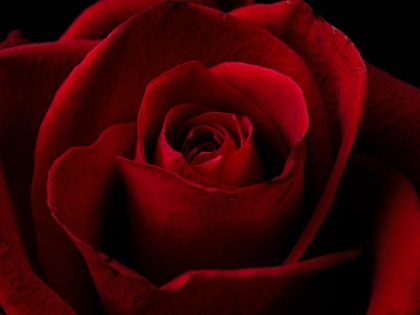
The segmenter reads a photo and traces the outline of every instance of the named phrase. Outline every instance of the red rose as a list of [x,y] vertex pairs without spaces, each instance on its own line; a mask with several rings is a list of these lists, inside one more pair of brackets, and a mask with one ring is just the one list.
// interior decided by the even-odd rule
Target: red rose
[[314,16],[310,8],[300,0],[240,7],[247,1],[232,1],[224,10],[241,7],[227,14],[210,8],[219,6],[211,0],[192,3],[127,0],[102,0],[85,11],[56,43],[25,44],[15,32],[2,45],[0,53],[0,154],[0,304],[7,314],[415,314],[420,313],[420,216],[417,193],[420,181],[417,159],[420,91],[375,68],[364,64],[355,47],[341,32]]

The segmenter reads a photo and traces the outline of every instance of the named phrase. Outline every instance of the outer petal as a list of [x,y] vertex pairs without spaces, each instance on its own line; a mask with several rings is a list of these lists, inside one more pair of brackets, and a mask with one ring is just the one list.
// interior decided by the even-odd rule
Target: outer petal
[[[120,24],[124,22],[129,18],[165,0],[103,0],[97,2],[84,11],[73,23],[62,36],[60,40],[79,39],[104,39],[115,28]],[[226,11],[232,10],[234,8],[253,3],[253,0],[189,0],[188,2],[220,9]]]
[[33,153],[38,129],[56,91],[72,69],[81,61],[89,50],[95,46],[96,42],[83,41],[81,42],[65,42],[58,44],[25,45],[0,51],[0,157],[2,166],[3,180],[6,186],[2,193],[9,194],[11,199],[11,205],[18,210],[14,212],[22,214],[19,218],[21,226],[20,235],[24,236],[25,242],[30,242],[32,226],[29,210],[29,190],[33,167]]
[[0,304],[8,315],[40,315],[49,314],[76,315],[76,313],[54,292],[34,274],[28,264],[24,261],[19,253],[2,241],[0,241]]
[[116,155],[132,156],[135,148],[136,131],[135,124],[127,124],[114,126],[106,130],[101,136],[96,143],[89,147],[76,147],[69,150],[58,159],[51,168],[48,184],[48,200],[54,216],[82,253],[88,265],[99,294],[105,314],[138,314],[142,307],[142,302],[150,293],[154,286],[137,274],[97,250],[103,250],[123,259],[131,248],[132,241],[125,234],[126,227],[125,198],[122,189],[122,184],[118,177],[115,159]]
[[[69,250],[61,245],[62,233],[50,219],[46,202],[46,191],[47,173],[54,160],[72,146],[89,144],[96,140],[102,131],[113,124],[135,121],[140,103],[147,85],[153,79],[163,72],[181,63],[191,60],[199,60],[208,67],[227,61],[235,61],[254,64],[273,69],[290,77],[301,87],[308,105],[316,108],[322,105],[312,77],[303,61],[286,46],[268,32],[251,24],[205,7],[165,2],[146,11],[123,24],[86,57],[83,63],[75,69],[57,93],[40,129],[35,155],[35,170],[32,183],[32,205],[35,215],[45,218],[39,221],[39,232],[41,261],[49,261],[45,270],[49,273],[58,273],[64,276],[72,274],[63,272],[61,261],[67,262]],[[325,130],[325,126],[320,123],[319,130]],[[152,35],[150,29],[154,30]]]
[[[314,75],[319,89],[323,98],[328,120],[333,147],[333,153],[336,158],[334,168],[331,174],[325,173],[319,175],[308,173],[309,178],[315,177],[320,181],[308,188],[318,194],[325,188],[309,223],[292,253],[289,255],[288,261],[297,261],[303,254],[309,244],[313,239],[328,212],[334,197],[337,185],[354,141],[362,114],[366,88],[366,76],[364,63],[356,49],[346,36],[327,23],[316,18],[309,7],[300,0],[293,0],[269,5],[257,5],[235,10],[232,14],[262,26],[284,41],[303,58]],[[312,154],[316,157],[309,163],[309,172],[317,169],[317,165],[323,165],[325,158],[315,151],[323,150],[321,144],[313,134],[317,133],[316,115],[312,114],[309,107],[310,123],[308,135],[305,139],[308,158]]]
[[[30,198],[29,193],[34,164],[33,157],[37,133],[42,120],[50,105],[56,91],[71,71],[98,42],[93,41],[65,42],[53,43],[22,45],[6,49],[0,51],[0,164],[2,168],[0,172],[1,197],[0,202],[1,229],[0,233],[8,243],[20,251],[22,255],[26,255],[25,248],[28,252],[29,258],[37,270],[36,255],[36,247],[32,220],[36,221],[41,218],[36,216],[32,218],[30,211]],[[85,300],[83,290],[78,289],[73,291],[75,284],[66,283],[64,288],[60,289],[51,283],[52,288],[64,296],[65,300],[78,310],[80,305],[87,305],[91,303]],[[38,229],[49,228],[41,224]],[[49,212],[45,212],[53,224]],[[84,283],[83,288],[89,287]],[[55,255],[54,251],[49,254]]]
[[[168,314],[180,315],[185,314],[201,314],[205,315],[218,314],[228,315],[235,314],[257,315],[262,314],[306,314],[317,313],[327,297],[325,290],[320,294],[318,300],[312,299],[308,301],[307,296],[312,297],[316,289],[322,287],[322,282],[331,277],[328,271],[334,271],[334,267],[359,256],[361,252],[360,248],[336,253],[301,262],[279,267],[252,269],[246,269],[234,271],[203,270],[186,273],[159,289],[145,304],[145,313],[149,315]],[[329,308],[327,313],[321,307],[320,314],[338,314],[342,309],[342,305],[337,308]],[[304,292],[308,284],[312,290]],[[342,289],[344,284],[340,284],[336,289]],[[341,278],[342,276],[336,274],[335,276]]]
[[351,159],[345,185],[350,203],[362,219],[362,224],[366,230],[368,245],[366,251],[369,255],[373,275],[372,280],[371,299],[368,314],[418,314],[420,310],[420,211],[418,195],[408,180],[402,175],[370,157],[357,156]]
[[355,150],[362,153],[376,158],[391,166],[405,175],[411,181],[418,192],[420,192],[420,90],[368,64],[368,94],[366,112],[365,116],[359,131],[359,135],[356,142]]

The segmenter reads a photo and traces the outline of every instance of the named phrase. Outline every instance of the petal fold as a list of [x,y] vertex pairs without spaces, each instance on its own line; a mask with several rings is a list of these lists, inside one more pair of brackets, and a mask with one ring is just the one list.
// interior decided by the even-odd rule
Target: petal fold
[[[330,208],[343,170],[354,141],[363,112],[366,92],[366,72],[364,63],[357,50],[346,36],[326,22],[315,17],[310,7],[300,0],[294,0],[275,3],[271,5],[258,5],[241,8],[232,12],[236,16],[250,21],[265,28],[284,42],[303,58],[314,77],[322,97],[331,138],[331,147],[329,146],[328,135],[319,136],[318,123],[320,116],[308,103],[310,126],[305,142],[307,149],[307,177],[316,181],[309,180],[309,197],[313,200],[319,200],[307,226],[287,261],[290,262],[299,260],[316,235]],[[332,170],[328,153],[331,148],[335,162]]]
[[[135,121],[147,84],[165,71],[190,60],[198,60],[208,68],[226,61],[233,61],[257,65],[274,70],[288,76],[299,85],[302,90],[308,105],[317,108],[323,106],[313,78],[302,59],[283,43],[265,30],[247,22],[208,8],[191,4],[173,5],[168,2],[163,2],[126,21],[95,48],[72,73],[56,94],[51,106],[40,128],[35,153],[35,169],[32,184],[32,207],[34,212],[48,214],[48,208],[46,204],[46,191],[47,173],[54,160],[71,147],[91,144],[97,139],[103,130],[112,125]],[[70,254],[70,249],[57,246],[65,236],[58,237],[59,233],[52,228],[41,236],[47,245],[43,255],[54,252],[57,257],[48,257],[54,263],[49,263],[46,272],[66,274],[58,262],[59,257],[76,256],[77,252]],[[50,218],[40,221],[40,226],[52,226],[46,222]],[[325,130],[326,126],[320,125],[320,130]],[[154,30],[152,35],[150,29]]]
[[62,314],[65,315],[76,315],[77,313],[69,306],[39,278],[33,273],[30,266],[24,261],[19,253],[4,242],[0,241],[0,299],[0,304],[8,315]]
[[85,147],[73,147],[55,161],[49,173],[48,190],[48,201],[54,217],[80,251],[87,263],[101,300],[101,304],[106,314],[138,314],[142,308],[142,301],[149,295],[153,285],[143,278],[109,256],[117,257],[121,260],[127,261],[128,251],[132,249],[130,237],[125,234],[126,226],[125,195],[119,178],[115,161],[116,156],[120,155],[130,157],[134,154],[136,134],[136,127],[134,123],[113,126],[107,129],[93,145]]
[[360,127],[359,134],[355,146],[355,151],[367,155],[374,157],[404,174],[413,184],[418,192],[420,192],[420,89],[410,85],[369,64],[367,65],[368,83],[368,92],[366,106],[366,113]]
[[[21,45],[0,50],[0,154],[1,176],[0,185],[5,185],[2,190],[1,203],[8,203],[0,208],[0,213],[2,221],[0,234],[4,233],[8,243],[27,257],[40,277],[49,272],[48,267],[40,271],[37,250],[47,250],[51,256],[58,254],[38,238],[39,234],[48,230],[51,224],[54,228],[58,228],[52,219],[49,209],[44,209],[43,214],[31,213],[30,198],[30,190],[34,166],[34,153],[36,140],[39,128],[44,117],[58,88],[73,69],[97,43],[96,41],[65,41],[58,43],[50,43]],[[78,280],[67,282],[60,287],[53,279],[48,277],[47,283],[62,296],[73,307],[80,312],[90,303],[88,295],[83,293],[80,287],[88,288],[86,283],[76,289]],[[20,245],[10,239],[12,235],[16,238],[21,238]],[[49,223],[39,224],[44,216]],[[9,216],[12,212],[14,217],[13,222]],[[58,243],[58,239],[54,239],[54,243]],[[45,266],[41,261],[41,268]]]
[[[116,27],[124,22],[131,17],[158,4],[164,0],[103,0],[95,3],[80,14],[72,24],[61,37],[60,40],[89,39],[105,39]],[[230,0],[226,1],[214,0],[190,0],[188,2],[215,8],[227,7],[228,10],[238,7],[244,3],[250,4],[253,0]],[[167,1],[175,5],[179,1],[173,1]]]
[[419,314],[420,307],[420,209],[418,196],[413,186],[404,176],[373,158],[364,156],[355,156],[350,159],[345,188],[351,192],[351,203],[361,220],[361,225],[365,231],[367,244],[366,251],[372,275],[371,284],[371,297],[367,315],[386,314]]

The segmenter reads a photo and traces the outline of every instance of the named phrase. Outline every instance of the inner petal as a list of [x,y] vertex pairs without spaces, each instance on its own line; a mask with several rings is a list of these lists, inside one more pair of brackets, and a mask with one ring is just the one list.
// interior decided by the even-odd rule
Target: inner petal
[[221,147],[224,142],[224,135],[217,130],[209,126],[197,126],[190,131],[187,136],[183,146],[182,150],[184,157],[188,164],[190,164],[202,153],[211,153],[215,151]]

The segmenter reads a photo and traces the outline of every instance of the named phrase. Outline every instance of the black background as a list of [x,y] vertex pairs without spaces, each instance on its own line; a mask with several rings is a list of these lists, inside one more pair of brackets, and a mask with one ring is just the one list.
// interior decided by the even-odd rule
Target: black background
[[[356,0],[348,1],[326,0],[307,0],[317,15],[323,16],[325,20],[344,32],[355,44],[365,60],[414,85],[420,87],[420,63],[418,59],[420,55],[420,18],[414,2],[403,2],[399,4],[392,2],[387,3],[382,0]],[[0,40],[4,39],[7,33],[14,29],[20,29],[26,38],[36,41],[52,41],[59,37],[75,17],[87,6],[94,2],[94,0],[63,0],[54,2],[42,0],[1,0],[0,7]]]

